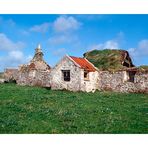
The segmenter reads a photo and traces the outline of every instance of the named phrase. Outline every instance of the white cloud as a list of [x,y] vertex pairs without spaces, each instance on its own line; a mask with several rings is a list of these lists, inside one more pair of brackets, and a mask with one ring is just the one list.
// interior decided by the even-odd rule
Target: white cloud
[[137,53],[135,48],[129,48],[128,51],[130,55],[130,56],[132,59],[133,63],[135,63],[137,58]]
[[144,39],[144,40],[139,41],[137,47],[133,48],[129,48],[128,50],[131,55],[136,58],[138,57],[147,56],[148,56],[148,39]]
[[10,40],[5,34],[1,33],[0,34],[0,50],[10,50],[8,51],[15,50],[19,50],[23,48],[24,48],[25,44],[24,43],[19,41],[20,42],[16,42],[16,43]]
[[147,59],[148,55],[148,39],[144,39],[144,40],[139,41],[136,47],[134,48],[129,48],[128,51],[132,58],[135,64],[136,63],[138,65],[144,64],[143,63],[143,59]]
[[0,71],[2,71],[6,68],[8,67],[8,68],[12,67],[16,67],[16,69],[19,65],[27,63],[31,60],[29,59],[33,57],[29,55],[27,56],[25,56],[22,51],[11,51],[6,54],[8,55],[4,57],[0,57],[0,63],[1,63],[0,67]]
[[128,49],[129,53],[130,53],[135,56],[136,56],[136,49],[134,48],[130,48]]
[[96,49],[100,50],[105,49],[119,49],[122,44],[125,43],[124,34],[124,32],[120,31],[116,34],[115,38],[108,40],[102,43],[92,45],[88,48],[93,50]]
[[105,42],[103,46],[104,46],[104,48],[114,49],[118,49],[119,47],[118,43],[116,42],[118,41],[110,40],[106,42]]
[[56,32],[62,32],[74,30],[78,29],[80,27],[81,23],[73,17],[71,16],[67,17],[69,16],[61,16],[57,18],[53,24],[53,27]]
[[1,71],[7,67],[17,67],[21,64],[25,64],[26,63],[30,60],[31,56],[29,55],[27,56],[26,57],[22,51],[23,50],[25,46],[23,45],[26,45],[22,42],[16,42],[16,43],[14,42],[5,35],[6,34],[0,33],[0,50],[2,50],[1,52],[5,53],[2,55],[4,56],[0,56],[0,71]]
[[44,33],[48,31],[50,24],[51,23],[46,23],[48,22],[41,24],[40,25],[36,25],[30,28],[29,30],[35,32]]
[[63,16],[59,16],[52,24],[53,30],[55,31],[53,35],[54,36],[52,36],[48,39],[48,43],[51,45],[56,45],[66,43],[66,44],[69,43],[76,42],[74,43],[78,42],[78,36],[71,31],[73,31],[78,29],[81,25],[81,23],[72,16],[71,16],[61,15]]
[[110,40],[106,41],[106,42],[94,45],[91,46],[90,49],[99,49],[97,50],[106,49],[118,49],[119,47],[119,45],[117,41],[113,40]]
[[19,61],[22,60],[23,60],[23,52],[19,51],[10,51],[9,54],[9,58],[13,58],[11,59],[15,58],[14,59]]

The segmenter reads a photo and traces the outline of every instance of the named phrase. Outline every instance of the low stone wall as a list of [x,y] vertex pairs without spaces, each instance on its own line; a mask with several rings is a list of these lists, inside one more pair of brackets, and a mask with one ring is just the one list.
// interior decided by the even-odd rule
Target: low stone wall
[[98,84],[99,90],[108,90],[113,91],[111,90],[116,90],[117,86],[123,83],[124,83],[125,72],[122,71],[118,72],[112,73],[108,71],[100,71],[99,74],[99,80]]
[[122,92],[126,93],[127,92],[144,93],[148,93],[148,73],[137,72],[134,77],[134,82],[130,82],[128,81],[129,77],[128,72],[124,71],[120,71],[113,73],[106,71],[101,71],[103,72],[99,72],[99,82],[98,86],[99,90],[105,90],[118,92]]

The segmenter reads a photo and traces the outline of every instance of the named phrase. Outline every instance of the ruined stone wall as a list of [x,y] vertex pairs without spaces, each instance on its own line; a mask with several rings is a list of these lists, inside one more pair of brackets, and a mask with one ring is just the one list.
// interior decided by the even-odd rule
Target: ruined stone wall
[[138,72],[137,74],[136,72],[135,79],[135,85],[137,85],[137,88],[139,92],[147,92],[148,94],[148,72],[142,73],[144,72]]
[[18,78],[18,69],[5,69],[4,74],[4,81],[8,82],[17,80]]
[[120,71],[112,73],[108,71],[101,71],[103,72],[99,72],[99,78],[98,89],[102,90],[106,90],[118,92],[139,92],[148,93],[148,73],[139,73],[139,72],[135,74],[134,82],[130,82],[128,81],[129,77],[128,72],[124,71]]
[[33,70],[32,70],[28,71],[22,71],[24,72],[20,71],[19,74],[19,76],[17,80],[17,84],[20,85],[36,86],[46,87],[50,87],[50,71]]
[[125,72],[114,72],[114,73],[107,71],[100,71],[99,74],[99,83],[98,81],[99,89],[102,90],[116,90],[117,86],[125,82],[123,81],[126,81],[126,77],[125,79],[126,75]]

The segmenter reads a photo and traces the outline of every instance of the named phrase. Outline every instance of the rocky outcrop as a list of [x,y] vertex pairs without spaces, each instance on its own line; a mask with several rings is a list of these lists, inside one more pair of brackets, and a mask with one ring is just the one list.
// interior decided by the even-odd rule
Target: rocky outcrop
[[95,50],[89,51],[83,54],[85,58],[89,60],[93,65],[94,63],[94,66],[101,70],[115,71],[122,70],[128,67],[134,67],[133,62],[132,64],[132,60],[129,54],[126,50],[109,49],[106,49],[102,50]]

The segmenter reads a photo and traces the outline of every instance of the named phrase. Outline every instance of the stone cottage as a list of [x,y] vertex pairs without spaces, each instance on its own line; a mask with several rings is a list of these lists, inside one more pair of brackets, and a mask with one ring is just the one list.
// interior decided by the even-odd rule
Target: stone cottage
[[72,91],[87,91],[85,92],[95,91],[97,88],[98,72],[96,67],[85,58],[82,58],[65,55],[61,60],[51,71],[50,76],[51,80],[50,81],[51,89],[55,90],[58,89],[64,89]]
[[17,84],[22,85],[39,86],[46,87],[50,87],[50,81],[49,83],[50,79],[49,77],[50,69],[51,69],[49,65],[44,61],[43,57],[43,53],[41,48],[39,44],[38,46],[35,50],[35,54],[33,58],[29,63],[25,65],[25,64],[20,66],[18,70],[18,76],[17,81],[16,79]]

